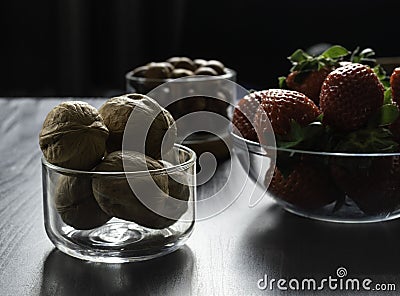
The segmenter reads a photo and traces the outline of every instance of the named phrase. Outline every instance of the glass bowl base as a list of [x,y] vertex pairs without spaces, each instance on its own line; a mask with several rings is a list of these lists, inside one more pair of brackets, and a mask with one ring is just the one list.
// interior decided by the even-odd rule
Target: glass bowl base
[[120,263],[142,261],[151,259],[165,255],[176,250],[185,243],[193,230],[193,225],[183,234],[174,230],[174,227],[162,229],[152,229],[143,227],[134,223],[114,219],[118,221],[111,221],[104,225],[95,229],[89,230],[76,230],[71,227],[65,227],[65,235],[61,236],[57,236],[52,233],[48,233],[49,238],[58,249],[64,253],[77,258],[94,262],[115,263]]
[[346,203],[339,210],[335,210],[335,205],[333,204],[328,205],[320,209],[312,211],[300,208],[281,200],[274,199],[284,210],[295,215],[303,217],[320,221],[338,223],[354,224],[361,223],[371,223],[382,222],[400,218],[400,210],[386,214],[368,215],[362,212],[350,199],[346,198]]

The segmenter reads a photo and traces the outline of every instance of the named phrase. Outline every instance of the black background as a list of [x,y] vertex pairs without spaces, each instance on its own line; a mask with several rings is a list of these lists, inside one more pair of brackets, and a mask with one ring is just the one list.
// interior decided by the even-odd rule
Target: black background
[[399,11],[397,1],[382,0],[368,1],[339,0],[335,1],[264,1],[260,0],[230,1],[205,0],[201,1],[172,0],[164,1],[134,0],[95,1],[83,0],[53,0],[31,1],[1,1],[0,8],[1,42],[0,51],[1,66],[0,77],[0,96],[107,96],[124,91],[124,74],[135,67],[148,62],[162,60],[175,55],[183,55],[195,58],[219,59],[228,66],[238,71],[238,81],[246,87],[259,89],[276,86],[276,77],[287,73],[290,65],[286,57],[297,48],[308,48],[317,43],[340,44],[352,50],[357,46],[374,48],[379,56],[400,56],[399,37]]

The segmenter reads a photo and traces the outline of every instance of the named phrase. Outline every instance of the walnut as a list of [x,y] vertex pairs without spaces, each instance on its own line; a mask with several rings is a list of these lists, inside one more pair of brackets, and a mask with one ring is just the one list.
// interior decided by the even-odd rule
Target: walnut
[[105,224],[111,217],[101,210],[94,197],[92,190],[91,176],[61,176],[58,181],[54,198],[55,207],[60,216],[65,223],[77,229],[84,230],[95,228]]
[[[145,95],[137,94],[131,94],[109,99],[100,107],[99,111],[110,133],[107,143],[107,152],[110,153],[114,151],[122,150],[122,142],[124,134],[128,135],[128,142],[124,149],[142,152],[155,159],[161,159],[161,148],[163,144],[164,153],[171,150],[176,139],[177,132],[175,122],[171,114],[163,108],[154,100]],[[130,119],[131,113],[135,108],[134,117]],[[129,126],[127,130],[125,129],[129,119]],[[149,123],[149,127],[146,127],[146,123]]]
[[[156,229],[162,229],[174,224],[176,220],[163,217],[146,207],[149,203],[156,212],[168,206],[169,197],[168,182],[168,178],[167,174],[161,173],[156,174],[146,173],[129,177],[129,172],[147,171],[157,169],[163,169],[163,165],[159,162],[141,153],[133,151],[115,151],[105,157],[101,163],[95,169],[95,171],[110,172],[123,172],[125,170],[128,174],[124,176],[118,175],[95,175],[93,181],[93,193],[98,203],[103,210],[110,215],[118,218],[134,222],[145,227]],[[145,199],[146,205],[140,201]]]
[[[189,182],[187,179],[189,177],[184,173],[186,172],[178,171],[172,171],[167,173],[168,177],[168,184],[169,196],[182,201],[188,201],[190,195]],[[167,161],[163,160],[159,161],[164,165],[165,168],[169,168],[173,167],[173,165]],[[186,207],[187,209],[187,205],[186,203]]]
[[62,103],[54,108],[48,113],[39,136],[39,141],[40,147],[47,161],[53,164],[66,168],[82,170],[88,170],[93,168],[102,158],[105,152],[106,142],[108,135],[108,130],[98,112],[95,108],[84,102],[76,101],[71,101]]

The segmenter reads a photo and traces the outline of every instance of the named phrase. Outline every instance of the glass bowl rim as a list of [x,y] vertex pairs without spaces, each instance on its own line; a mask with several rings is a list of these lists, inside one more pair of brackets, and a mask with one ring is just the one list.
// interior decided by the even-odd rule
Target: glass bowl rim
[[170,167],[166,167],[158,169],[139,171],[130,172],[118,171],[114,172],[104,171],[96,171],[80,170],[65,168],[49,163],[42,155],[41,159],[42,165],[51,170],[60,173],[68,174],[73,175],[83,175],[94,176],[98,175],[105,176],[123,177],[130,176],[135,177],[152,175],[169,174],[176,172],[184,171],[195,164],[196,158],[196,153],[191,149],[183,145],[175,143],[174,147],[179,149],[179,151],[184,151],[191,157],[184,162]]
[[197,75],[189,76],[178,78],[173,78],[153,79],[155,78],[149,79],[149,78],[133,76],[133,74],[132,76],[133,70],[126,73],[125,76],[126,80],[132,81],[136,81],[140,83],[149,82],[154,82],[161,83],[173,81],[180,82],[186,82],[184,83],[190,82],[209,81],[225,79],[229,79],[235,77],[236,77],[237,72],[235,70],[225,67],[225,69],[226,73],[221,75],[212,76],[206,75]]
[[349,157],[387,157],[400,156],[400,152],[382,153],[361,153],[339,152],[332,152],[316,151],[296,149],[285,148],[275,147],[263,145],[257,142],[252,141],[239,136],[231,129],[230,133],[233,138],[234,145],[239,148],[243,150],[245,149],[249,151],[249,153],[256,154],[262,156],[268,156],[268,151],[275,152],[284,152],[294,154],[304,154],[318,156],[326,156]]

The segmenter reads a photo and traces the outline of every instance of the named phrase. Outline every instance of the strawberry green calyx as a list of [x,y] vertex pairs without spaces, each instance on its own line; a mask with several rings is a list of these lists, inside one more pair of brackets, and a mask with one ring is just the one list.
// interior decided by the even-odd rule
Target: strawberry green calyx
[[375,52],[374,50],[370,48],[366,48],[360,51],[360,47],[356,47],[356,48],[351,54],[350,59],[349,61],[353,63],[358,63],[371,66],[372,67],[376,65]]
[[291,148],[301,149],[308,150],[316,150],[320,149],[319,144],[323,143],[320,140],[323,135],[325,131],[325,128],[322,124],[322,113],[316,120],[305,126],[299,125],[296,121],[292,119],[290,123],[291,127],[290,132],[284,137],[277,135],[277,143],[278,147],[286,149]]
[[385,104],[380,107],[371,118],[368,123],[368,127],[383,127],[388,126],[394,123],[398,119],[400,114],[399,109],[395,104],[385,102]]
[[390,78],[391,77],[387,76],[386,72],[380,64],[376,65],[372,68],[375,73],[387,92],[391,95],[390,82]]
[[323,114],[320,115],[316,120],[305,126],[301,126],[295,121],[291,119],[291,128],[289,133],[283,137],[277,134],[277,146],[286,149],[295,149],[315,151],[341,152],[346,153],[387,153],[399,151],[399,145],[396,141],[392,133],[388,128],[392,124],[399,118],[399,110],[397,106],[393,104],[384,104],[373,116],[366,127],[349,133],[340,132],[322,124]]
[[287,89],[286,76],[280,76],[282,77],[278,77],[279,87],[281,89]]
[[[333,69],[344,65],[340,62],[356,63],[366,65],[372,68],[385,88],[386,89],[390,88],[390,83],[389,78],[381,65],[377,64],[377,61],[375,57],[375,51],[370,48],[366,48],[360,51],[360,47],[356,47],[353,51],[349,51],[345,48],[339,45],[334,45],[318,56],[312,56],[300,49],[298,49],[291,55],[288,58],[292,65],[290,72],[298,72],[296,79],[296,81],[301,82],[308,72],[314,71],[318,71],[324,68],[328,68]],[[279,77],[279,87],[284,89],[287,88],[286,81],[286,77]]]
[[308,54],[301,49],[296,50],[292,55],[288,57],[292,64],[291,72],[298,71],[302,72],[319,70],[325,67],[329,67],[338,66],[340,61],[342,61],[344,57],[349,55],[351,53],[343,47],[338,45],[334,45],[328,49],[318,56],[312,56]]
[[366,127],[349,133],[338,133],[331,130],[329,136],[331,139],[329,148],[335,152],[366,153],[384,153],[397,152],[399,148],[399,144],[395,140],[393,133],[389,130],[389,126],[395,122],[399,117],[399,110],[397,106],[393,104],[384,104],[374,114],[369,121]]
[[396,152],[399,148],[399,144],[393,140],[393,135],[388,129],[380,127],[382,128],[368,128],[359,130],[348,134],[340,141],[338,143],[335,148],[335,151],[340,152],[365,153],[385,153]]
[[[297,89],[293,84],[302,84],[307,77],[309,76],[310,72],[320,72],[320,76],[311,78],[311,80],[322,76],[321,85],[323,80],[330,71],[335,68],[340,66],[340,62],[351,53],[343,47],[338,45],[334,45],[318,56],[313,56],[308,54],[301,49],[296,50],[292,55],[288,57],[289,61],[293,64],[290,70],[291,74],[296,74],[292,78],[288,77],[279,77],[279,88],[284,89],[293,89],[301,92],[305,92],[302,88]],[[313,101],[317,102],[318,96],[313,97],[313,92],[309,94],[306,91],[306,95],[310,96]],[[289,88],[289,80],[292,85]],[[325,70],[327,73],[323,74]],[[316,81],[312,84],[315,85]]]

